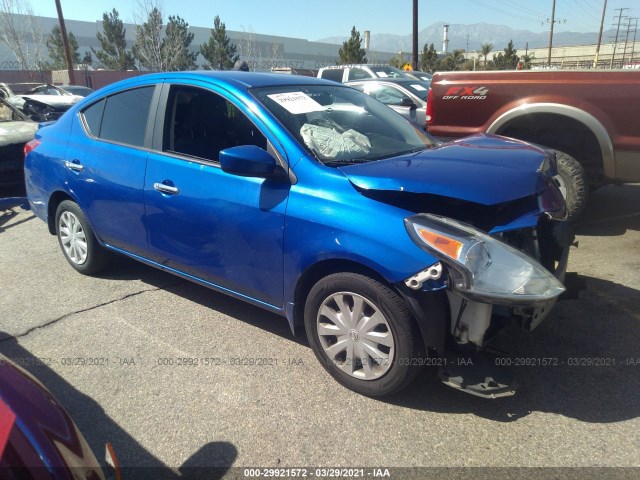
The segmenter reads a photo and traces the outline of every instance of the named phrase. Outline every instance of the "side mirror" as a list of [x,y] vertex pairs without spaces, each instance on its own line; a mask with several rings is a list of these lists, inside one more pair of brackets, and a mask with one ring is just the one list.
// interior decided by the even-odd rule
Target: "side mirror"
[[246,145],[233,147],[220,151],[219,156],[219,160],[222,170],[227,173],[240,176],[251,177],[268,178],[278,174],[278,166],[276,161],[270,153],[254,145]]
[[399,106],[408,107],[411,109],[417,109],[417,105],[408,97],[403,97]]

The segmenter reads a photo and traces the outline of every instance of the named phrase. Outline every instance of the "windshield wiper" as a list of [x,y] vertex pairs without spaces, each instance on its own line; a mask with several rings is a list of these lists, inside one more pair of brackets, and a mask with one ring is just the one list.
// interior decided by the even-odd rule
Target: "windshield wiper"
[[359,159],[353,159],[331,160],[321,162],[325,165],[330,166],[336,166],[352,164],[366,163],[372,161],[369,159],[365,159],[361,158]]

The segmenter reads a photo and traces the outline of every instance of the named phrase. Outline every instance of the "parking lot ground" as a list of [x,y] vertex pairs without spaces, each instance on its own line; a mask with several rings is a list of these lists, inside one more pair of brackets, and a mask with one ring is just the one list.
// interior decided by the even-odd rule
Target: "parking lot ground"
[[[0,352],[26,366],[54,393],[71,414],[99,458],[103,456],[105,442],[112,441],[123,466],[136,468],[128,478],[140,478],[145,471],[155,478],[173,478],[201,467],[220,467],[211,476],[243,476],[242,467],[379,467],[392,468],[409,467],[504,467],[508,469],[466,471],[476,478],[516,478],[511,467],[636,467],[631,469],[587,470],[585,475],[598,478],[636,478],[640,473],[640,401],[640,185],[603,188],[593,193],[587,210],[576,227],[579,246],[572,251],[569,268],[584,277],[587,288],[578,299],[559,302],[551,316],[530,335],[511,330],[497,340],[508,351],[521,387],[515,396],[491,401],[466,395],[441,384],[429,367],[409,389],[383,401],[363,397],[341,387],[319,366],[304,337],[293,337],[285,319],[165,273],[121,257],[112,266],[98,278],[79,275],[65,262],[55,239],[31,212],[18,209],[0,215]],[[524,359],[552,359],[551,365],[514,365]],[[440,478],[459,478],[460,470],[431,470]],[[562,470],[563,474],[584,478],[584,470]],[[545,471],[529,470],[544,479]],[[427,478],[424,469],[415,478]]]

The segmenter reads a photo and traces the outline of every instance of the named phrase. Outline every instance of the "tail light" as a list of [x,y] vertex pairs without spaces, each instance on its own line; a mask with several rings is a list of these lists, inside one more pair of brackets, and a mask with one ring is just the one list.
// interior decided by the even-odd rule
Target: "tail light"
[[427,97],[426,114],[426,126],[430,125],[433,121],[433,104],[432,100],[433,96],[433,92],[432,88],[429,88]]
[[26,157],[27,155],[41,144],[41,141],[37,139],[34,139],[25,144],[24,149],[24,156]]

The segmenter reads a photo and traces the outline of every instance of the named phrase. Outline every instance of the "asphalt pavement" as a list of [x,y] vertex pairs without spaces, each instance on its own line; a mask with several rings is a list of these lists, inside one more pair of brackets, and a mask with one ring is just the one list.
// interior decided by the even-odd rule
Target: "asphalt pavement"
[[[417,479],[437,472],[437,478],[485,478],[517,478],[516,472],[545,476],[549,471],[511,469],[515,467],[574,467],[561,470],[564,475],[638,479],[640,469],[579,470],[575,467],[640,467],[640,294],[640,185],[606,187],[595,192],[577,227],[578,248],[573,249],[568,268],[584,277],[587,289],[576,299],[559,302],[550,317],[530,335],[512,329],[499,338],[499,344],[507,349],[520,386],[516,396],[495,400],[478,399],[440,384],[433,369],[427,369],[410,388],[386,400],[367,399],[340,386],[319,366],[304,337],[292,337],[285,319],[134,261],[120,257],[99,277],[86,277],[75,272],[65,261],[56,240],[32,213],[18,208],[0,214],[0,352],[22,364],[50,388],[73,417],[99,458],[103,456],[105,442],[112,441],[122,465],[131,468],[128,479],[152,472],[154,478],[187,476],[198,467],[218,467],[210,476],[249,477],[248,467],[300,467],[319,477],[316,467],[388,467],[392,478],[415,472]],[[524,365],[527,359],[556,359],[545,365]],[[406,470],[402,467],[448,467],[443,470]],[[377,472],[366,469],[365,477]]]

